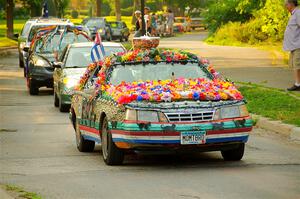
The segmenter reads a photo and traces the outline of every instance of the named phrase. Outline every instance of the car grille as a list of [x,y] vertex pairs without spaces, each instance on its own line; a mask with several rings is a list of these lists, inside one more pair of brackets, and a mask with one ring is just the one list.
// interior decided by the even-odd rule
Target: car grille
[[203,112],[185,113],[165,113],[166,116],[170,122],[195,122],[208,121],[213,120],[214,111],[203,111]]

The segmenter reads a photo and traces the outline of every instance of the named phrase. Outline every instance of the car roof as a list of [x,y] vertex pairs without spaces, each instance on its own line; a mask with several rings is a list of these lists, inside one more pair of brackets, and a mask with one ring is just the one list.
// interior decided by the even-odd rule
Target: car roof
[[[76,47],[74,48],[79,47],[92,47],[94,44],[94,42],[83,42],[79,43],[75,43],[69,45],[72,47]],[[123,47],[122,44],[114,42],[102,42],[103,46],[118,47]]]

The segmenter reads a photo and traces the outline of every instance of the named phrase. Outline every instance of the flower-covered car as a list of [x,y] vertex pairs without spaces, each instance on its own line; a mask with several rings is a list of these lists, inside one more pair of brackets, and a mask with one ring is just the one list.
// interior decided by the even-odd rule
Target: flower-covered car
[[76,132],[77,149],[82,152],[94,150],[95,142],[101,143],[104,161],[109,165],[122,164],[126,151],[136,151],[153,150],[158,151],[178,150],[221,151],[224,160],[239,160],[243,157],[245,144],[252,129],[252,121],[247,111],[243,97],[234,84],[223,80],[207,61],[187,52],[160,51],[156,49],[149,50],[136,50],[106,58],[105,61],[90,65],[81,79],[73,98],[70,113],[70,118]]

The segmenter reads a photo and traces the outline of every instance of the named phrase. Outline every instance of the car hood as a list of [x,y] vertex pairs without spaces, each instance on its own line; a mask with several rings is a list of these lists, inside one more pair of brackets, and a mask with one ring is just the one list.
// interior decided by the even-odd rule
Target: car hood
[[63,71],[65,77],[70,77],[76,79],[78,79],[79,81],[80,78],[84,73],[86,69],[85,67],[81,68],[64,68]]

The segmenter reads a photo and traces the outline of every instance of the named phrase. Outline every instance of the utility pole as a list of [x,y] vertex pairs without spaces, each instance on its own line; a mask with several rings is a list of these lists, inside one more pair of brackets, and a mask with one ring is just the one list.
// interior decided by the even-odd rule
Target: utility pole
[[146,33],[146,27],[144,26],[146,26],[144,17],[145,13],[144,12],[145,4],[145,0],[141,0],[141,6],[142,20],[142,35],[145,35]]
[[6,36],[11,39],[13,39],[14,34],[13,33],[13,11],[14,5],[13,0],[6,0],[6,20],[7,24],[6,22],[7,29]]

